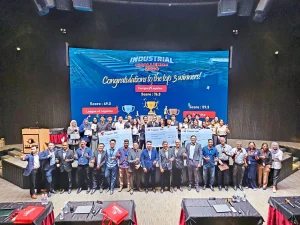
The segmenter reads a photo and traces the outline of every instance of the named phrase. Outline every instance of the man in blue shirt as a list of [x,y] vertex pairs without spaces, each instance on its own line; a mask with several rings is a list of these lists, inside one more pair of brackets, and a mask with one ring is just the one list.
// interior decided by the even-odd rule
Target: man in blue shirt
[[78,161],[77,176],[78,183],[78,187],[77,194],[79,194],[82,190],[83,185],[83,181],[85,181],[87,186],[87,195],[90,191],[90,186],[89,167],[89,162],[92,156],[92,150],[88,147],[86,146],[86,142],[85,140],[81,140],[80,143],[80,148],[77,149],[75,154],[74,155],[74,159]]
[[108,188],[106,192],[110,191],[111,196],[114,192],[114,188],[116,180],[117,174],[117,169],[118,171],[117,164],[117,154],[118,150],[116,147],[115,149],[116,141],[115,139],[111,139],[110,142],[110,148],[106,151],[107,157],[106,165],[105,176],[107,180],[108,186]]
[[153,192],[156,193],[155,184],[156,164],[158,162],[159,158],[157,151],[153,148],[152,147],[152,143],[151,141],[147,141],[146,145],[146,149],[144,149],[141,155],[141,161],[143,169],[145,175],[144,178],[145,187],[145,191],[146,195],[148,193],[149,183],[149,179],[151,176],[151,183]]
[[126,139],[124,141],[124,146],[118,149],[117,157],[119,158],[119,179],[120,187],[119,192],[121,192],[123,188],[124,182],[124,178],[126,172],[127,184],[127,190],[129,193],[131,189],[130,184],[130,174],[128,170],[129,166],[128,157],[129,150],[132,148],[129,148],[129,141],[130,140]]
[[215,162],[219,161],[218,160],[218,152],[216,148],[214,147],[213,146],[213,141],[214,140],[210,139],[208,141],[208,146],[203,147],[202,151],[203,159],[203,177],[204,183],[203,190],[205,190],[208,182],[208,173],[210,174],[209,181],[209,186],[212,191],[214,191],[213,184],[214,184],[215,176]]

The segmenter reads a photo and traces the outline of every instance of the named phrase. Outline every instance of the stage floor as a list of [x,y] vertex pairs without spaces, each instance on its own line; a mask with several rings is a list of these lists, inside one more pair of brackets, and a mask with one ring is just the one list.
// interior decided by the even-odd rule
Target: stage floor
[[[173,225],[178,224],[180,212],[181,202],[182,198],[204,198],[211,197],[224,198],[231,197],[235,192],[231,187],[228,192],[215,190],[215,193],[208,189],[204,191],[202,190],[197,194],[195,190],[189,191],[185,188],[183,192],[177,192],[172,194],[166,191],[162,194],[158,192],[155,194],[150,191],[147,195],[144,193],[135,193],[131,196],[125,189],[120,193],[115,188],[115,192],[112,196],[106,193],[101,194],[97,192],[93,195],[87,195],[83,190],[78,196],[75,190],[69,195],[66,193],[61,195],[59,194],[53,195],[51,198],[55,208],[55,217],[59,214],[60,209],[66,201],[72,200],[79,201],[108,200],[134,200],[136,204],[137,217],[139,225],[152,225],[156,224]],[[268,205],[267,201],[270,196],[292,196],[299,195],[300,191],[300,171],[296,172],[279,183],[279,189],[277,193],[272,193],[272,189],[270,187],[265,191],[261,190],[254,191],[250,189],[246,190],[247,199],[257,210],[267,221]],[[29,190],[22,189],[0,178],[0,202],[33,201],[38,201],[36,200],[32,200],[29,195]],[[151,216],[149,216],[149,211],[151,211]]]

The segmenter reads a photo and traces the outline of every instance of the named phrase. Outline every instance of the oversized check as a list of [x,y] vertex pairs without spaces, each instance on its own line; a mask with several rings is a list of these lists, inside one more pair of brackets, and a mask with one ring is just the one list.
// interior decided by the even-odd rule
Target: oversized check
[[151,142],[152,140],[152,146],[155,147],[162,147],[162,143],[163,141],[167,141],[170,147],[171,146],[175,146],[175,142],[178,137],[178,133],[177,128],[176,126],[172,126],[170,127],[162,127],[164,128],[158,127],[153,127],[147,128],[145,129],[146,141],[150,140]]
[[208,139],[212,139],[212,133],[211,129],[182,129],[181,132],[181,142],[186,144],[190,142],[190,137],[193,135],[195,135],[197,139],[197,142],[201,144],[202,148],[203,147],[208,145]]
[[124,140],[127,139],[129,140],[129,147],[133,148],[132,138],[132,134],[131,129],[126,129],[122,130],[106,131],[105,131],[98,134],[99,138],[99,143],[104,143],[105,147],[105,149],[108,149],[110,145],[109,144],[111,139],[115,139],[116,141],[116,148],[119,148],[123,146],[124,144]]

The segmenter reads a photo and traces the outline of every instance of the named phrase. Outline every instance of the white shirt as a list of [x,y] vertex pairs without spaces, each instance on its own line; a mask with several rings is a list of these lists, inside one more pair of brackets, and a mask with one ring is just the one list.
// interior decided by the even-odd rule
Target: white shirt
[[272,168],[275,169],[280,169],[282,168],[282,164],[281,162],[283,158],[283,152],[279,149],[275,150],[271,149],[272,159],[272,160],[277,158],[278,159],[281,161],[273,161],[272,164]]
[[194,155],[195,148],[196,144],[194,145],[191,144],[190,146],[190,150],[189,159],[193,159]]
[[149,158],[151,159],[151,156],[152,150],[149,151],[148,149]]
[[165,151],[166,158],[168,158],[168,151]]
[[132,135],[138,135],[139,133],[139,131],[137,127],[135,126],[133,126],[132,129]]
[[116,130],[120,130],[125,128],[124,127],[125,123],[124,122],[120,123],[121,122],[116,122],[115,125]]
[[175,148],[175,155],[177,156],[179,149]]
[[37,154],[35,155],[34,156],[34,169],[38,169],[40,166],[39,155]]
[[227,128],[224,124],[222,127],[218,127],[217,130],[217,135],[227,135]]

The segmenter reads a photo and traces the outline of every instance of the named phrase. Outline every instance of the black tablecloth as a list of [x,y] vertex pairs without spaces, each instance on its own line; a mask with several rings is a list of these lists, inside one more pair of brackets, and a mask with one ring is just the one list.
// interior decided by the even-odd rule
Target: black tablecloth
[[[27,207],[28,206],[42,206],[40,202],[15,202],[11,203],[0,203],[0,209],[23,209]],[[32,224],[36,225],[40,225],[46,218],[49,214],[51,214],[54,208],[52,202],[50,202],[45,206],[45,210],[42,213]],[[0,217],[0,225],[9,225],[13,224],[13,220],[12,222],[11,219],[6,217]]]
[[[103,215],[99,213],[95,216],[92,215],[94,214],[80,214],[68,213],[64,215],[64,219],[62,220],[59,219],[59,215],[56,217],[55,222],[56,225],[60,224],[67,225],[83,224],[94,225],[101,225],[101,222],[103,218]],[[130,200],[128,201],[103,201],[102,204],[97,203],[97,201],[94,201],[95,206],[93,207],[96,211],[100,206],[103,210],[104,209],[109,206],[113,203],[117,204],[123,208],[128,211],[128,215],[120,225],[131,225],[136,224],[135,217],[135,205],[134,201]],[[84,206],[93,205],[93,201],[85,201],[81,202],[68,202],[68,205],[74,207],[74,211],[76,210],[77,206]]]
[[249,225],[262,224],[264,221],[262,217],[253,207],[248,201],[244,202],[236,203],[232,203],[236,211],[241,211],[241,214],[237,213],[230,212],[224,213],[217,213],[213,207],[213,205],[227,204],[230,208],[230,204],[226,203],[226,199],[218,199],[214,200],[204,199],[183,199],[182,204],[182,208],[185,215],[185,224],[198,224],[221,225],[241,225],[239,224],[245,225]]
[[[296,196],[292,197],[291,196],[289,197],[270,197],[268,202],[270,206],[274,207],[276,209],[283,214],[285,218],[289,221],[293,223],[298,224],[300,223],[300,196]],[[287,199],[296,207],[294,208],[285,202],[285,199]]]

